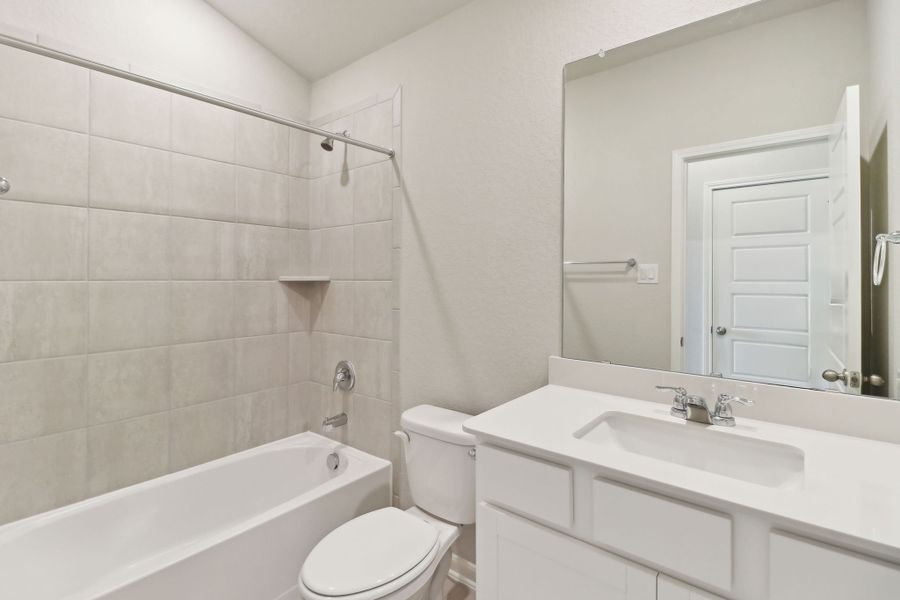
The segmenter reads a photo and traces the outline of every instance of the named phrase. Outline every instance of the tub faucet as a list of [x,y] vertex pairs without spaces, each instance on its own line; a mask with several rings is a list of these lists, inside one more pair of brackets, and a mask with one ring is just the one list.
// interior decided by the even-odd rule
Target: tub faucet
[[348,421],[348,416],[345,412],[340,414],[328,417],[323,420],[322,427],[322,432],[331,432],[338,428],[346,425]]

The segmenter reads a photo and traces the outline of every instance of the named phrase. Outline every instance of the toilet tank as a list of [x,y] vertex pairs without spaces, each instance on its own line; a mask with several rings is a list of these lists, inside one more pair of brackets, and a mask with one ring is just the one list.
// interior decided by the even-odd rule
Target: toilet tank
[[470,415],[429,405],[420,405],[404,412],[401,417],[401,426],[407,435],[403,436],[408,485],[415,505],[439,518],[452,523],[470,524],[475,522],[475,437],[462,430],[462,424]]

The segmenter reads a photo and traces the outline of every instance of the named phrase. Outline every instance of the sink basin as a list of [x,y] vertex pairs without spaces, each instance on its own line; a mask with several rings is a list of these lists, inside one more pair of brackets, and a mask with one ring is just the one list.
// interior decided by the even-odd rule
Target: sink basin
[[620,412],[607,412],[577,432],[574,437],[608,448],[612,451],[621,451],[764,486],[776,488],[798,484],[803,480],[804,454],[801,449],[789,445],[718,431],[713,427],[690,422],[678,423]]

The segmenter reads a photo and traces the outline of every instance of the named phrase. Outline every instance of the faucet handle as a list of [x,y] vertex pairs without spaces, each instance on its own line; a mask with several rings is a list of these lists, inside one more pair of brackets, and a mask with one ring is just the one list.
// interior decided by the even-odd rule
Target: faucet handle
[[731,403],[735,402],[743,405],[750,406],[754,404],[753,400],[746,398],[725,393],[720,393],[716,402],[713,418],[718,422],[715,424],[730,426],[734,426],[734,419],[732,413]]
[[657,385],[656,388],[659,391],[671,391],[675,392],[675,396],[673,399],[673,404],[670,410],[670,414],[673,416],[686,419],[687,417],[687,406],[688,392],[684,387],[676,386],[671,386]]
[[683,387],[678,386],[674,386],[656,385],[656,389],[659,391],[671,391],[675,392],[677,396],[687,396],[687,390]]

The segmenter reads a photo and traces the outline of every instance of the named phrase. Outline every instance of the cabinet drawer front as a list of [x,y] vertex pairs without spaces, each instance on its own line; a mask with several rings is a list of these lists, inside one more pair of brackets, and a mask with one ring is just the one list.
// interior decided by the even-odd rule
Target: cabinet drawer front
[[482,503],[478,508],[478,537],[479,567],[478,600],[656,600],[656,572],[549,529]]
[[572,470],[566,467],[486,446],[479,446],[477,453],[477,492],[480,498],[564,528],[571,528],[573,519],[573,495]]
[[657,564],[684,576],[727,590],[732,586],[732,522],[730,516],[711,511],[597,478],[593,484],[593,536],[597,542]]
[[769,583],[771,600],[844,600],[858,598],[868,600],[896,600],[900,595],[900,567],[834,547],[785,534],[772,532],[769,537]]

